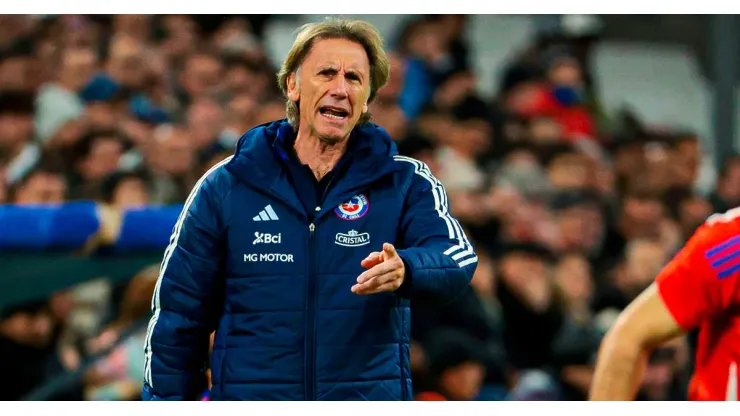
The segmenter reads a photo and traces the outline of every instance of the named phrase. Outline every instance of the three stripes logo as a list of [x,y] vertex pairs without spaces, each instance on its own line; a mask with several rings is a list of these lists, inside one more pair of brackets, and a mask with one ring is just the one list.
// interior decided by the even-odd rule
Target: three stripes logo
[[259,214],[253,217],[253,221],[275,221],[280,219],[278,217],[271,205],[267,205],[263,210],[259,212]]
[[705,252],[705,257],[710,263],[710,267],[716,272],[719,279],[724,279],[732,275],[740,270],[740,236],[735,236],[711,248]]

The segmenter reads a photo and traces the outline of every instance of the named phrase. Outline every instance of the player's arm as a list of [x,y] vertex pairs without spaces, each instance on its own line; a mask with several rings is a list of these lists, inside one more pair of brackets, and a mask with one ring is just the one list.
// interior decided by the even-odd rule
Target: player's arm
[[649,353],[656,347],[671,339],[681,335],[683,331],[665,304],[658,290],[657,285],[653,284],[632,302],[621,314],[602,342],[590,394],[590,400],[632,400],[636,396]]
[[478,258],[457,220],[451,216],[448,210],[447,195],[443,186],[432,174],[426,165],[414,159],[396,156],[397,163],[411,163],[414,167],[415,173],[407,196],[401,223],[400,241],[403,248],[396,251],[404,263],[406,274],[403,284],[399,290],[399,295],[408,296],[424,293],[448,300],[453,299],[468,287],[476,268]]
[[148,327],[145,349],[145,380],[142,395],[144,400],[192,400],[202,393],[207,383],[204,366],[208,356],[209,336],[220,313],[220,273],[224,256],[224,222],[221,209],[223,198],[216,175],[212,174],[196,184],[177,221],[169,245],[166,249],[152,303],[153,316]]
[[732,216],[722,215],[712,218],[699,228],[678,254],[662,270],[653,285],[634,301],[621,315],[602,343],[591,393],[592,400],[625,400],[634,398],[641,379],[641,371],[644,366],[647,354],[655,347],[668,340],[697,327],[702,323],[719,315],[726,309],[738,283],[738,273],[733,273],[737,234],[737,224]]

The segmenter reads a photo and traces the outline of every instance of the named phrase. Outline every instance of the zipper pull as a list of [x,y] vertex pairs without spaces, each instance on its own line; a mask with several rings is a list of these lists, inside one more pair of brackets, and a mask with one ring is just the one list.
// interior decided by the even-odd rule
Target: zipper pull
[[309,226],[309,229],[311,233],[313,233],[315,229],[315,226],[312,222]]

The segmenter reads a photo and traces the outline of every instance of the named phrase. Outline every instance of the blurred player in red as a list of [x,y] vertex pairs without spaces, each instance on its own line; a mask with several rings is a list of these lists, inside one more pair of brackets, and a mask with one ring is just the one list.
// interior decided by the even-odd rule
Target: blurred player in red
[[724,213],[712,216],[700,227],[677,255],[661,272],[654,283],[624,310],[602,343],[590,395],[590,400],[633,400],[637,393],[649,352],[667,341],[696,328],[700,330],[694,373],[689,388],[689,400],[738,401],[738,376],[737,367],[740,362],[740,207]]

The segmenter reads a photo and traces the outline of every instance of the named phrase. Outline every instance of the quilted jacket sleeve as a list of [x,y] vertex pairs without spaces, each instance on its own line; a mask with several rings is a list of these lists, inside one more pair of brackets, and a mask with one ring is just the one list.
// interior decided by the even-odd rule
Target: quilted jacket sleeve
[[395,156],[396,161],[410,163],[414,168],[414,176],[407,195],[401,225],[401,248],[398,252],[406,267],[406,277],[399,293],[406,296],[411,296],[420,292],[431,293],[440,298],[452,299],[463,291],[469,284],[477,266],[477,256],[458,221],[449,214],[447,194],[443,186],[432,174],[428,167],[418,160],[401,156]]
[[176,223],[162,262],[152,302],[153,315],[149,324],[145,343],[145,380],[142,395],[144,400],[194,400],[204,390],[206,381],[204,367],[207,358],[209,334],[214,328],[221,310],[219,300],[223,290],[219,290],[221,277],[221,267],[225,253],[224,248],[222,200],[228,191],[217,179],[219,165],[217,165],[198,182],[188,198]]

